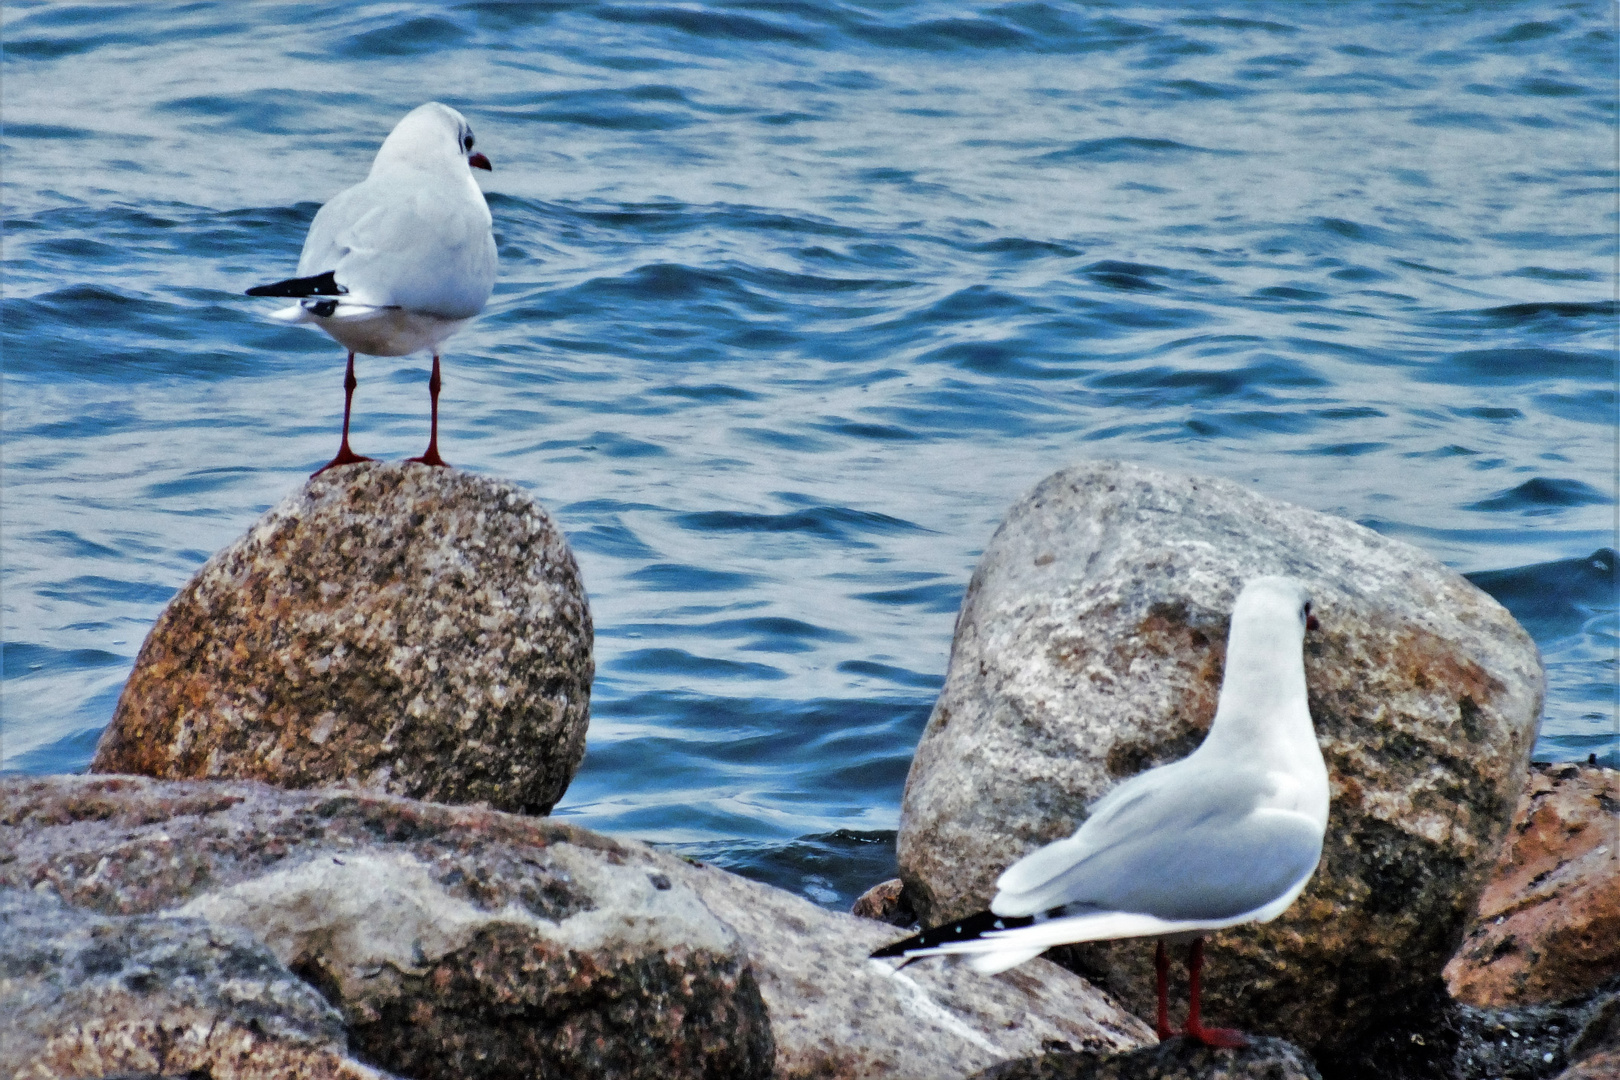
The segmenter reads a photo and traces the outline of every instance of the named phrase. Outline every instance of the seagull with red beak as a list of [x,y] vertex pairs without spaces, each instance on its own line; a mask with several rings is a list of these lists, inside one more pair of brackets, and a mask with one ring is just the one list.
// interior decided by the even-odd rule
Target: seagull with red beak
[[349,350],[345,384],[345,409],[339,453],[321,470],[371,459],[355,454],[348,443],[356,355],[403,356],[427,349],[432,355],[430,440],[425,453],[409,460],[442,467],[437,440],[441,344],[482,310],[492,292],[498,262],[490,212],[471,169],[493,169],[486,155],[475,151],[472,130],[460,112],[434,101],[408,112],[383,142],[365,180],[339,193],[319,210],[308,232],[295,277],[246,290],[249,296],[292,297],[298,302],[271,315],[284,323],[313,323]]

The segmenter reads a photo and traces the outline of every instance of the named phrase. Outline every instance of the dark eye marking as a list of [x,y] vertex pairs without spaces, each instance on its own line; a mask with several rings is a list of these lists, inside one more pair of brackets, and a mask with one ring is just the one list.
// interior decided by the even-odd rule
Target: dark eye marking
[[474,138],[470,133],[464,137],[464,148],[470,151],[474,144]]

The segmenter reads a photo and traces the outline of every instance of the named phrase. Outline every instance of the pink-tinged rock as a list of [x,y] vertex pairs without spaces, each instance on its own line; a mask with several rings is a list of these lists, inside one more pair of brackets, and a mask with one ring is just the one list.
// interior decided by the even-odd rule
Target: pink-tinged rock
[[1444,970],[1449,989],[1455,998],[1482,1008],[1567,1000],[1587,992],[1620,971],[1620,772],[1599,767],[1552,765],[1537,767],[1530,776],[1490,884],[1480,899],[1474,923],[1457,954]]
[[543,507],[509,483],[447,469],[410,464],[368,463],[325,471],[264,515],[244,536],[212,557],[162,612],[141,650],[91,769],[172,778],[251,778],[294,789],[338,783],[451,804],[481,802],[516,812],[546,813],[563,794],[583,755],[593,668],[591,620],[579,572],[565,539]]

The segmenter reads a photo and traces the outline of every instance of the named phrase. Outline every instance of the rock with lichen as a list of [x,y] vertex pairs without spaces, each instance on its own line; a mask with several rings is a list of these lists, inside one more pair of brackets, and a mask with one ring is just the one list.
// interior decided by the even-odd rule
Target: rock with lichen
[[338,783],[449,803],[483,802],[512,812],[545,813],[561,798],[583,755],[592,675],[592,623],[578,569],[564,537],[542,505],[509,483],[447,469],[410,464],[367,463],[324,471],[263,516],[244,536],[212,557],[167,606],[148,635],[95,756],[92,770],[173,778],[242,777],[296,789]]
[[[1312,592],[1321,630],[1308,636],[1304,658],[1311,710],[1331,777],[1331,809],[1321,864],[1302,896],[1278,920],[1213,934],[1204,986],[1206,1020],[1288,1038],[1323,1063],[1344,1056],[1370,1028],[1399,1025],[1414,1003],[1428,1000],[1474,909],[1522,788],[1545,689],[1536,646],[1500,604],[1425,553],[1344,520],[1272,500],[1228,481],[1179,475],[1119,462],[1080,464],[1049,477],[1016,504],[986,548],[961,607],[945,686],[919,744],[903,797],[897,849],[907,897],[927,924],[957,918],[987,906],[1000,871],[1023,854],[1075,831],[1091,803],[1125,778],[1189,754],[1208,731],[1220,687],[1231,605],[1244,581],[1267,573],[1297,576]],[[1053,952],[1146,1016],[1154,1004],[1153,944],[1124,940]]]

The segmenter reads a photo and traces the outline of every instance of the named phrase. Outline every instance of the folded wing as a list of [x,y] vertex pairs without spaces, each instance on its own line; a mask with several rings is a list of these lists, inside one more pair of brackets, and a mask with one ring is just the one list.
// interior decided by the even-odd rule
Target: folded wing
[[481,195],[468,192],[468,198],[448,198],[413,185],[373,179],[346,190],[322,207],[312,224],[299,263],[299,277],[315,277],[330,271],[337,285],[347,290],[346,302],[376,308],[395,307],[448,319],[467,319],[481,312],[492,290],[496,274],[497,255],[490,229],[490,216]]
[[1322,832],[1318,824],[1302,812],[1265,806],[1265,795],[1276,787],[1260,770],[1236,770],[1220,774],[1182,769],[1180,763],[1139,776],[1132,789],[1098,803],[1094,813],[1076,834],[1030,854],[1003,873],[991,910],[1001,916],[1027,916],[1063,907],[1067,913],[1126,912],[1172,922],[1222,922],[1262,909],[1311,875],[1321,855]]

